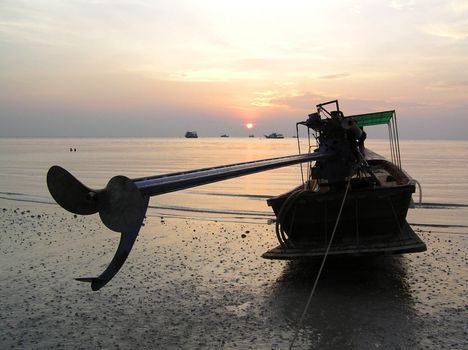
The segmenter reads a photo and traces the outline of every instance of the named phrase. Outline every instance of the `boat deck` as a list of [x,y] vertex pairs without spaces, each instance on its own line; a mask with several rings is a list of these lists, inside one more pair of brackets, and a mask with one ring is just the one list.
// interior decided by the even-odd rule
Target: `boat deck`
[[[401,234],[380,240],[371,244],[368,242],[359,244],[350,242],[345,244],[332,245],[328,255],[351,255],[355,256],[368,255],[388,255],[408,253],[421,252],[426,251],[426,245],[413,230],[406,221],[401,233]],[[262,254],[262,257],[268,259],[280,259],[287,260],[322,257],[326,251],[327,246],[300,248],[284,248],[280,245]]]

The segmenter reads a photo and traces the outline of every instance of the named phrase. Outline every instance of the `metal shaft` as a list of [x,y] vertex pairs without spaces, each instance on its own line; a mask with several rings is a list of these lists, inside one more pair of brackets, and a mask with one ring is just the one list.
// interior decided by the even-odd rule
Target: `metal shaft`
[[143,178],[131,179],[143,195],[152,196],[184,189],[224,180],[291,165],[328,158],[332,156],[333,152],[318,152],[308,154],[288,156],[268,159],[234,164],[194,170],[183,172],[173,173]]

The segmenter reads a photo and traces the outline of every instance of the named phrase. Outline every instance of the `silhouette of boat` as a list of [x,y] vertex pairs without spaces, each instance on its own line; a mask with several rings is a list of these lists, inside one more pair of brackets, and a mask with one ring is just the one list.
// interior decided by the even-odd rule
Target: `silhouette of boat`
[[198,138],[198,136],[196,131],[187,131],[185,134],[185,138]]
[[272,133],[268,135],[263,135],[268,139],[283,139],[284,137],[284,135],[283,134],[274,132],[275,133]]
[[[338,107],[338,100],[323,104],[319,103],[317,113],[312,113],[306,121],[297,123],[313,130],[317,135],[318,148],[315,152],[333,151],[338,153],[338,157],[317,161],[309,170],[309,177],[303,184],[288,192],[267,200],[268,205],[272,208],[276,216],[276,232],[280,245],[266,252],[262,257],[272,259],[293,259],[329,255],[362,255],[397,254],[426,251],[426,246],[411,228],[406,220],[407,211],[411,203],[416,183],[401,167],[400,153],[395,111],[388,111],[349,116],[345,117]],[[364,147],[366,136],[363,127],[387,123],[389,130],[392,161],[387,160],[378,154]],[[328,112],[325,108],[325,104],[336,104],[336,110]],[[333,244],[329,247],[330,237],[334,237]]]
[[[345,116],[339,108],[338,100],[317,104],[317,111],[308,115],[308,119],[296,123],[297,137],[299,126],[307,128],[308,146],[304,154],[298,141],[298,154],[294,155],[157,175],[131,179],[124,176],[113,176],[105,188],[93,189],[87,187],[66,170],[58,166],[52,166],[47,173],[47,184],[52,197],[65,209],[75,214],[86,215],[98,213],[103,223],[110,229],[121,233],[120,242],[114,257],[106,269],[97,277],[83,277],[76,280],[91,283],[92,290],[98,290],[110,281],[122,266],[134,244],[146,214],[150,197],[273,169],[305,163],[305,172],[301,167],[302,181],[294,190],[267,200],[276,215],[276,236],[280,245],[262,254],[265,259],[294,259],[336,255],[358,256],[363,255],[386,255],[426,251],[426,245],[411,228],[405,219],[417,183],[401,168],[399,141],[395,110]],[[391,156],[391,160],[387,160],[363,146],[367,135],[363,128],[379,124],[388,125]],[[188,132],[186,137],[197,137],[195,132]],[[335,105],[335,110],[328,110],[328,105]],[[311,147],[312,141],[316,141],[316,150]],[[272,138],[282,138],[276,132]]]

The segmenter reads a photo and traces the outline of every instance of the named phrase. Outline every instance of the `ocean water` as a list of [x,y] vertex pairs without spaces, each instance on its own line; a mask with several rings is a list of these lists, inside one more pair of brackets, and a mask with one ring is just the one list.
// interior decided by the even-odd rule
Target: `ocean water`
[[[123,139],[0,139],[0,200],[6,205],[15,206],[14,201],[36,205],[55,205],[46,188],[45,179],[48,168],[55,164],[66,168],[85,184],[93,188],[103,188],[114,175],[124,175],[132,178],[289,155],[297,154],[297,139],[233,138],[210,138],[188,139],[183,138]],[[422,204],[409,212],[408,221],[415,226],[431,227],[434,231],[468,233],[468,142],[435,140],[420,141],[402,140],[400,144],[403,168],[422,185]],[[296,165],[163,195],[151,198],[148,216],[181,217],[191,219],[223,220],[263,224],[273,217],[271,209],[266,205],[266,199],[290,190],[301,182],[301,165]],[[369,140],[365,146],[389,158],[388,140]],[[419,192],[414,195],[415,202],[419,202]],[[307,144],[301,144],[303,150],[307,148]],[[70,147],[77,150],[70,153]]]

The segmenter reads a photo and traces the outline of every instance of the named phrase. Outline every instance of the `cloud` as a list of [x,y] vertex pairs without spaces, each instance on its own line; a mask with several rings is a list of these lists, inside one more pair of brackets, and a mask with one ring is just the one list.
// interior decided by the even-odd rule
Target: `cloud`
[[453,89],[468,88],[468,80],[447,80],[445,81],[439,81],[432,84],[427,87],[429,89],[436,89],[434,90],[443,89]]
[[76,39],[76,34],[55,22],[46,16],[41,14],[31,14],[27,12],[22,16],[16,14],[9,17],[5,16],[0,17],[0,39],[5,42],[10,43],[24,42],[29,45],[32,44],[50,46],[73,46],[72,42]]
[[276,91],[268,90],[266,91],[257,91],[253,92],[253,93],[255,97],[251,99],[250,105],[258,107],[271,107],[275,106],[275,104],[271,102],[276,99],[280,92]]
[[468,13],[468,2],[465,0],[453,0],[446,4],[450,11],[451,11],[455,14],[463,15],[467,15],[465,14]]
[[437,37],[450,39],[455,40],[462,40],[468,37],[468,21],[467,23],[453,24],[436,24],[421,28],[421,31],[426,34]]
[[345,78],[350,76],[350,74],[348,73],[340,73],[336,74],[324,75],[317,78],[322,79],[329,80],[340,79]]
[[275,97],[270,100],[271,104],[279,106],[296,111],[304,111],[313,110],[316,104],[321,102],[336,98],[335,97],[327,96],[323,94],[306,92],[299,92],[297,91],[290,94]]
[[263,107],[271,107],[274,109],[279,109],[286,110],[290,112],[301,113],[313,111],[316,105],[328,101],[339,100],[340,109],[344,111],[346,115],[406,108],[404,109],[424,108],[429,106],[420,103],[403,101],[395,99],[360,98],[348,96],[348,97],[337,94],[333,94],[321,92],[313,92],[293,90],[287,91],[267,91],[259,91],[255,92],[256,97],[252,101],[252,105]]
[[388,4],[389,7],[400,11],[406,10],[410,10],[414,9],[415,1],[413,0],[390,0]]
[[421,17],[425,22],[420,22],[419,30],[424,34],[439,38],[444,38],[452,40],[463,40],[468,38],[468,2],[461,0],[463,1],[450,0],[452,1],[440,2],[435,2],[432,4],[428,4],[427,14]]
[[254,80],[265,79],[265,74],[259,71],[239,71],[226,69],[216,68],[211,69],[194,69],[172,73],[170,76],[169,80],[175,81],[188,82],[226,82],[236,80]]

